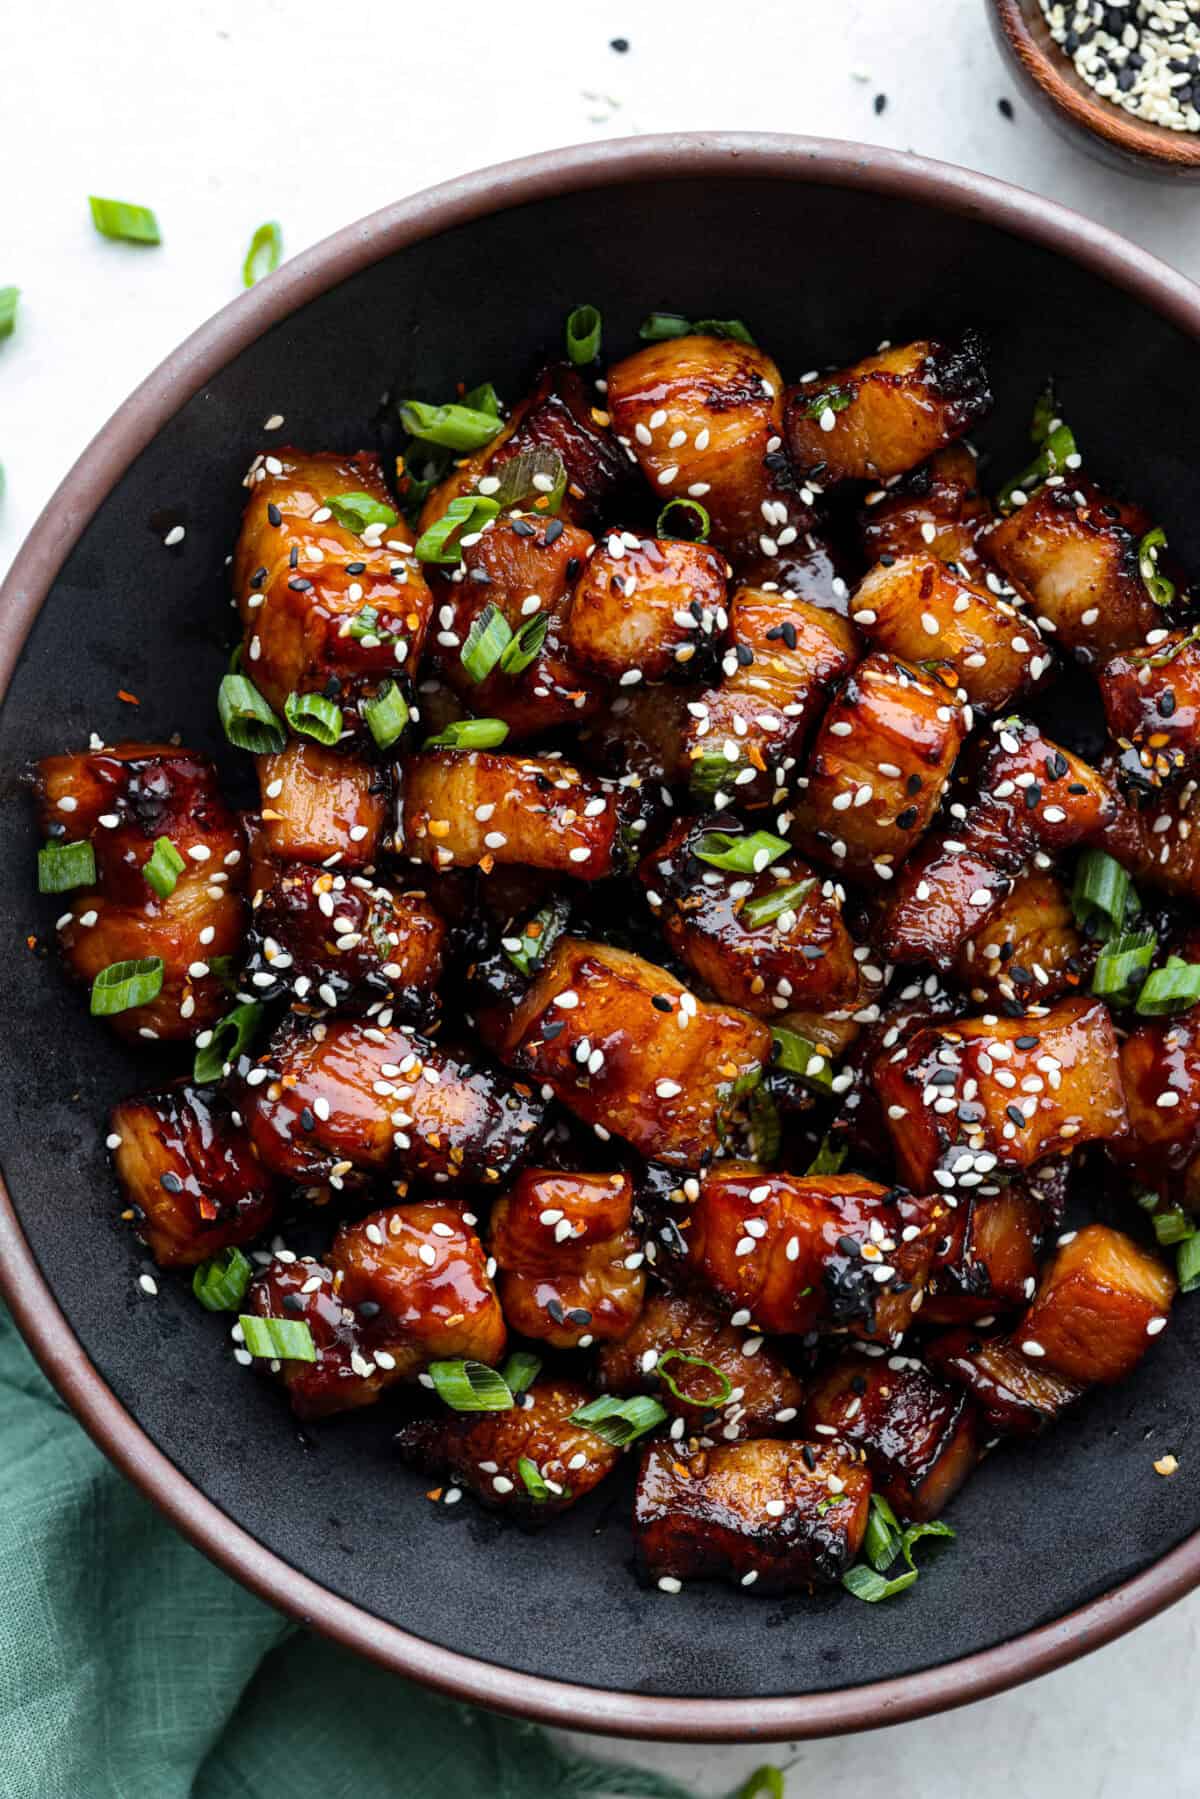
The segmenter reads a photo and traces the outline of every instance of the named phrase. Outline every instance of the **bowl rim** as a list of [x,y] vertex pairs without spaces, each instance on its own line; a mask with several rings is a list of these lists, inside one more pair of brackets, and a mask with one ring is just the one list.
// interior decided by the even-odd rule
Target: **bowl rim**
[[[92,516],[150,440],[200,388],[261,334],[312,299],[392,252],[485,215],[586,190],[635,181],[756,176],[894,195],[988,224],[1069,257],[1200,340],[1200,289],[1171,267],[1072,210],[989,176],[876,146],[778,133],[696,132],[631,137],[554,149],[463,175],[395,202],[306,249],[200,326],[137,387],[81,454],[38,518],[0,588],[0,703],[28,633],[63,564]],[[897,1677],[822,1693],[766,1698],[704,1699],[606,1691],[511,1670],[432,1644],[323,1588],[232,1521],[170,1461],[112,1391],[88,1358],[41,1272],[0,1176],[0,1290],[44,1372],[105,1455],[210,1559],[268,1603],[387,1668],[447,1695],[549,1724],[620,1736],[696,1742],[757,1742],[816,1737],[895,1724],[996,1694],[1108,1643],[1200,1586],[1200,1529],[1142,1572],[1073,1611],[1018,1637],[957,1660]]]

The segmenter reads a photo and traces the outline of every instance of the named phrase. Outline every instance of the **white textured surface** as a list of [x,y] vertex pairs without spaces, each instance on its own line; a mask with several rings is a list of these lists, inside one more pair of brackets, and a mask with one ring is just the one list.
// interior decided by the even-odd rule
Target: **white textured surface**
[[[289,254],[395,197],[473,167],[561,143],[661,129],[768,128],[865,139],[981,168],[1080,208],[1200,277],[1196,189],[1151,185],[1110,173],[1052,135],[1017,98],[989,38],[982,0],[756,0],[753,6],[597,0],[516,13],[485,0],[426,7],[365,0],[342,10],[324,0],[123,0],[113,8],[72,0],[38,0],[5,35],[0,60],[0,155],[8,197],[0,240],[0,281],[23,288],[18,334],[0,347],[0,453],[8,483],[0,509],[0,570],[78,451],[131,388],[195,326],[237,293],[245,244],[263,218],[281,219]],[[1196,1706],[1198,1598],[1088,1660],[1021,1691],[953,1715],[868,1736],[773,1750],[771,1759],[796,1762],[788,1792],[873,1799],[1038,1799],[1053,1793],[1164,1799],[1195,1790],[1200,1767]],[[709,1793],[723,1792],[766,1756],[765,1751],[639,1747],[628,1751]],[[90,190],[155,206],[166,241],[146,252],[101,241],[90,228],[85,196]],[[999,96],[1014,98],[1015,123],[998,113]],[[607,47],[620,34],[632,43],[624,57]]]

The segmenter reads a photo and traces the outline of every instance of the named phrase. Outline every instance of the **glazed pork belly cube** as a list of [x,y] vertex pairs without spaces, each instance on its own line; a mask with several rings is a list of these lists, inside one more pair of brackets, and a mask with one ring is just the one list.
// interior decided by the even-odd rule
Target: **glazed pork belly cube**
[[693,678],[698,670],[696,660],[722,639],[727,624],[726,601],[727,564],[721,554],[704,543],[646,537],[614,529],[603,537],[576,584],[567,629],[570,651],[576,662],[615,682],[630,674],[652,682],[683,671]]
[[[815,513],[806,520],[795,504],[820,506],[819,487],[802,482],[791,468],[783,450],[770,453],[765,462],[777,469],[776,480],[781,490],[791,489],[797,498],[787,501],[790,524],[781,526],[777,510],[761,535],[732,556],[733,579],[740,585],[808,603],[834,616],[847,616],[849,593],[860,566],[852,560],[841,538]],[[779,502],[766,501],[763,509],[779,506]]]
[[670,787],[688,782],[692,762],[685,746],[695,691],[679,685],[665,683],[627,687],[612,695],[605,709],[581,728],[578,749],[588,765],[628,780]]
[[976,1003],[1000,1000],[1046,1003],[1085,983],[1096,961],[1097,945],[1077,930],[1069,892],[1055,874],[1031,867],[1017,877],[1007,895],[990,911],[984,924],[958,946],[954,973]]
[[109,1129],[115,1171],[136,1231],[161,1267],[191,1266],[263,1234],[271,1222],[277,1204],[276,1183],[254,1156],[247,1133],[235,1122],[228,1099],[216,1088],[186,1084],[118,1102],[110,1114]]
[[562,1103],[603,1135],[618,1135],[650,1159],[685,1167],[717,1152],[730,1114],[742,1092],[754,1083],[771,1049],[767,1025],[733,1008],[699,1001],[673,975],[632,953],[572,936],[561,936],[507,1023],[500,1051],[503,1060],[551,1088]]
[[327,1021],[297,1020],[284,1022],[262,1062],[247,1074],[244,1109],[253,1143],[265,1166],[296,1182],[338,1184],[353,1171],[447,1182],[494,1184],[514,1170],[541,1120],[543,1104],[525,1084],[408,1030],[331,1016]]
[[[56,927],[60,950],[71,974],[89,984],[107,967],[126,961],[157,958],[162,962],[161,987],[154,998],[109,1017],[123,1037],[170,1040],[184,1038],[209,1025],[227,1009],[227,993],[211,964],[240,954],[244,928],[244,841],[240,824],[222,799],[212,762],[194,752],[166,744],[128,743],[83,754],[48,757],[38,764],[35,789],[40,826],[50,844],[91,843],[97,884],[69,891]],[[164,838],[172,852],[171,891],[161,894],[144,871]]]
[[1108,661],[1098,675],[1109,731],[1114,738],[1135,748],[1149,785],[1182,771],[1193,775],[1200,766],[1200,643],[1192,630],[1164,634],[1152,633],[1156,640],[1152,646],[1122,651]]
[[[465,544],[455,580],[435,576],[437,611],[436,645],[440,666],[453,689],[474,715],[501,718],[514,741],[579,721],[598,709],[603,699],[604,685],[575,660],[566,636],[574,586],[594,546],[589,534],[559,518],[543,518],[524,512],[507,512],[489,522]],[[489,607],[502,618],[513,634],[536,631],[538,618],[546,620],[545,636],[527,666],[511,674],[498,664],[478,682],[463,657],[471,629]]]
[[693,697],[683,722],[692,791],[699,797],[717,796],[718,806],[735,797],[745,804],[767,800],[796,764],[833,687],[849,673],[860,656],[856,633],[843,618],[804,601],[744,586],[735,593],[729,608],[729,644],[722,661],[722,681]]
[[1039,1253],[1047,1230],[1047,1214],[1035,1188],[1019,1179],[985,1193],[975,1190],[961,1194],[928,1278],[921,1324],[972,1322],[1001,1310],[1013,1310],[1028,1301],[1036,1289]]
[[973,797],[964,804],[953,803],[949,825],[930,834],[904,868],[893,889],[878,934],[880,948],[890,961],[927,962],[947,972],[954,966],[962,944],[979,933],[1011,893],[1014,879],[1028,863],[1098,839],[1118,808],[1105,776],[1049,739],[1032,723],[1010,719],[998,722],[978,767]]
[[1109,499],[1088,481],[1074,476],[1062,485],[1046,485],[978,540],[982,555],[1026,596],[1039,624],[1048,619],[1056,642],[1088,664],[1099,664],[1119,651],[1141,644],[1162,620],[1162,612],[1151,597],[1140,567],[1139,545],[1152,524],[1142,509]]
[[[371,687],[419,663],[430,622],[433,603],[421,563],[414,557],[411,532],[394,510],[377,457],[371,454],[308,453],[285,448],[256,458],[246,479],[250,492],[233,561],[234,592],[244,625],[244,671],[279,715],[291,692],[323,692],[332,677],[355,688]],[[371,506],[359,515],[382,521],[359,530],[340,521],[349,515],[337,505],[339,498]]]
[[706,1434],[723,1441],[791,1434],[803,1396],[801,1383],[766,1339],[734,1327],[696,1295],[658,1292],[649,1297],[632,1329],[618,1341],[604,1345],[596,1361],[597,1380],[602,1390],[626,1396],[642,1393],[653,1395],[681,1425],[670,1434]]
[[[1136,788],[1114,799],[1111,819],[1095,841],[1123,865],[1138,884],[1154,886],[1174,898],[1200,901],[1200,784],[1194,776],[1149,792]],[[1117,758],[1107,758],[1100,771],[1116,780],[1122,770]]]
[[937,1517],[974,1468],[980,1452],[977,1411],[962,1390],[936,1381],[918,1359],[904,1356],[869,1358],[852,1350],[820,1376],[810,1390],[801,1426],[809,1437],[835,1438],[865,1454],[875,1488],[903,1520],[927,1521]]
[[782,378],[772,359],[762,349],[733,340],[694,334],[647,346],[608,370],[607,399],[615,430],[639,463],[661,506],[673,498],[697,498],[711,517],[711,541],[733,560],[763,552],[764,538],[775,553],[796,543],[815,515],[794,490],[782,445]]
[[730,1163],[713,1166],[701,1177],[699,1195],[689,1209],[684,1234],[686,1275],[741,1322],[751,1322],[759,1331],[792,1335],[819,1329],[849,1329],[859,1336],[897,1342],[921,1304],[922,1290],[938,1241],[944,1236],[949,1209],[940,1199],[917,1199],[853,1175],[820,1176],[773,1173],[747,1164]]
[[364,867],[376,859],[385,827],[389,785],[385,772],[369,763],[315,743],[293,740],[280,752],[256,757],[267,853],[285,862],[296,861],[351,868]]
[[1043,1275],[1037,1296],[1012,1336],[1022,1354],[1067,1379],[1084,1383],[1113,1383],[1126,1377],[1137,1366],[1152,1340],[1165,1326],[1176,1287],[1176,1280],[1160,1259],[1120,1232],[1100,1224],[1090,1224],[1063,1243]]
[[492,1365],[501,1359],[506,1345],[505,1325],[479,1238],[452,1206],[421,1203],[393,1206],[339,1228],[324,1264],[277,1257],[250,1285],[245,1306],[248,1314],[306,1323],[316,1352],[314,1361],[283,1359],[277,1368],[297,1416],[310,1419],[373,1404],[388,1386],[414,1380],[430,1361],[464,1358]]
[[644,1579],[674,1591],[689,1579],[723,1579],[762,1593],[780,1593],[837,1582],[856,1557],[868,1520],[871,1479],[866,1465],[844,1446],[820,1440],[810,1444],[757,1438],[702,1451],[683,1461],[675,1445],[651,1444],[643,1453],[634,1507],[634,1535],[638,1569]]
[[983,1336],[965,1328],[934,1337],[923,1346],[926,1360],[940,1378],[964,1387],[977,1407],[987,1436],[1035,1436],[1062,1415],[1084,1390],[1084,1383],[1069,1381],[1046,1366],[1045,1362],[1023,1356],[1009,1336]]
[[1110,1142],[1123,1136],[1128,1125],[1114,1029],[1108,1009],[1101,1001],[1078,997],[1059,1002],[1039,1016],[967,1018],[918,1030],[898,1048],[881,1054],[874,1066],[875,1086],[887,1117],[900,1178],[919,1192],[937,1185],[949,1193],[969,1189],[999,1170],[1021,1170],[1090,1141]]
[[[405,1017],[426,1021],[436,1015],[448,933],[446,921],[421,890],[404,891],[384,881],[299,862],[281,863],[252,851],[250,868],[251,914],[250,949],[244,983],[257,999],[271,999],[287,994],[305,1002],[360,1009],[379,1000],[397,1007]],[[249,820],[247,834],[261,842],[263,831]]]
[[976,538],[991,519],[991,508],[980,487],[975,456],[967,444],[959,442],[941,449],[928,460],[885,488],[868,492],[858,516],[859,532],[866,561],[871,565],[888,557],[932,554],[944,562],[955,564],[975,580],[981,571]]
[[573,1173],[534,1168],[521,1173],[512,1189],[493,1204],[489,1229],[490,1250],[499,1270],[497,1283],[506,1320],[521,1335],[564,1350],[623,1337],[638,1319],[645,1287],[642,1244],[632,1224],[632,1184],[628,1175]]
[[786,405],[786,444],[796,469],[828,488],[848,480],[884,480],[909,470],[971,429],[990,410],[992,398],[979,340],[969,331],[956,343],[922,340],[882,350],[834,373],[810,376],[788,390]]
[[828,708],[818,730],[808,762],[807,783],[794,808],[793,839],[801,849],[845,871],[889,881],[927,827],[939,803],[966,733],[967,721],[950,669],[921,673],[887,655],[875,652],[859,664]]
[[427,1474],[449,1479],[457,1486],[471,1490],[484,1505],[505,1511],[527,1524],[547,1519],[582,1499],[616,1466],[623,1452],[572,1417],[594,1398],[584,1386],[566,1378],[546,1378],[535,1381],[510,1409],[473,1414],[452,1414],[408,1422],[394,1437],[403,1458]]
[[467,750],[437,749],[407,759],[403,765],[400,814],[403,851],[415,861],[431,863],[438,871],[455,867],[520,865],[583,881],[602,879],[623,867],[622,824],[630,812],[632,793],[556,759]]
[[[681,820],[641,866],[640,877],[668,945],[716,997],[765,1018],[796,1009],[834,1007],[855,999],[861,986],[859,968],[834,884],[796,857],[785,858],[756,875],[744,876],[706,864],[698,855],[714,828],[724,829],[719,818]],[[756,908],[767,906],[767,916],[756,924]]]
[[1196,1159],[1200,1144],[1200,1016],[1194,1011],[1178,1016],[1140,1022],[1126,1036],[1120,1047],[1121,1075],[1129,1113],[1130,1137],[1118,1152],[1140,1184],[1156,1189],[1161,1197],[1191,1210],[1200,1207],[1200,1165]]
[[861,582],[851,599],[851,616],[874,646],[913,664],[932,657],[952,665],[959,684],[974,707],[994,715],[1006,707],[1016,695],[1038,683],[1052,663],[1052,655],[1035,624],[1008,601],[994,594],[981,579],[971,579],[926,550],[875,564]]

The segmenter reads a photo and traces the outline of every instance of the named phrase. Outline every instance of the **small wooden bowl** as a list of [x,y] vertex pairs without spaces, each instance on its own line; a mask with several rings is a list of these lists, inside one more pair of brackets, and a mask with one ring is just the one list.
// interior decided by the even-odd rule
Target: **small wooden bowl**
[[1050,122],[1112,166],[1147,177],[1200,179],[1200,133],[1177,132],[1141,119],[1100,96],[1080,77],[1066,53],[1054,42],[1038,0],[987,0],[994,35],[1001,51],[1013,69],[1028,99]]

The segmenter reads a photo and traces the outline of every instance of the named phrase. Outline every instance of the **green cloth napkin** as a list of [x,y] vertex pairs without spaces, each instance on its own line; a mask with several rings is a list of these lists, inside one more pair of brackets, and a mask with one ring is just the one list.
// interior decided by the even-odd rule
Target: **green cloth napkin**
[[184,1541],[104,1459],[42,1377],[6,1312],[0,1307],[0,1790],[4,1799],[330,1799],[569,1799],[586,1794],[644,1795],[646,1799],[689,1799],[686,1789],[651,1772],[600,1765],[564,1753],[541,1731],[421,1691],[291,1623],[237,1585]]

